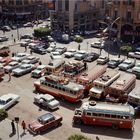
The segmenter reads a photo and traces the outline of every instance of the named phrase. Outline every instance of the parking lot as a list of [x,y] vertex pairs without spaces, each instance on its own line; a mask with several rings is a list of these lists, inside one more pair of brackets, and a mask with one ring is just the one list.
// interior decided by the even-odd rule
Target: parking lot
[[[63,118],[62,125],[56,128],[53,128],[46,132],[42,134],[41,135],[52,140],[65,140],[71,135],[75,133],[82,134],[83,134],[93,139],[97,136],[99,136],[101,140],[118,140],[125,139],[138,140],[140,136],[139,132],[140,126],[139,124],[140,122],[139,118],[136,119],[134,127],[134,132],[133,132],[129,130],[114,130],[111,128],[100,126],[88,126],[82,125],[77,127],[73,127],[72,124],[72,119],[74,112],[75,108],[79,108],[81,105],[81,103],[72,104],[67,102],[68,101],[61,101],[60,99],[60,107],[58,110],[54,111],[64,117]],[[40,115],[45,113],[48,109],[42,109],[40,110],[38,106],[33,103],[34,95],[35,97],[33,82],[37,80],[38,79],[31,78],[31,74],[30,73],[23,76],[18,77],[12,76],[11,80],[12,81],[8,82],[8,77],[7,73],[4,77],[3,81],[0,82],[0,95],[11,92],[20,95],[20,101],[14,106],[8,110],[9,118],[10,119],[12,119],[17,116],[20,118],[20,123],[23,119],[24,120],[28,123],[30,121],[36,118]],[[99,49],[91,48],[90,45],[91,42],[98,40],[97,38],[93,38],[95,39],[90,39],[84,40],[81,44],[81,50],[84,50],[88,52],[92,52],[91,51],[99,53]],[[50,54],[41,55],[33,53],[33,55],[40,57],[41,63],[47,65],[50,60]],[[68,48],[66,49],[78,49],[78,44],[74,42],[69,43],[71,44],[63,44],[57,43],[56,46],[64,46]],[[25,48],[24,47],[20,47],[20,45],[13,45],[15,46],[10,46],[11,52],[24,52]],[[88,71],[89,71],[93,70],[91,69],[96,66],[96,61],[93,62],[89,63],[88,64]],[[108,54],[106,51],[102,50],[102,55],[107,56]],[[119,56],[111,54],[109,58],[116,58]],[[139,87],[140,83],[139,79],[138,81],[137,79],[136,86],[137,87]],[[74,59],[72,58],[68,59],[64,57],[65,61],[70,61]],[[81,101],[83,102],[88,100],[88,98],[86,98]],[[27,52],[30,53],[30,49],[27,49]],[[121,56],[122,59],[125,56]],[[136,61],[139,62],[139,60]],[[122,70],[121,73],[123,73]]]

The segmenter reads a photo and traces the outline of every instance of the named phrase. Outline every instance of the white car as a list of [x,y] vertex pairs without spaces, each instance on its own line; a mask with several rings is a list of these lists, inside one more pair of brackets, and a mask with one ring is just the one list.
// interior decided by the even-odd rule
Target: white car
[[16,61],[13,61],[11,62],[6,66],[5,65],[4,69],[6,73],[12,72],[13,69],[17,68],[22,64]]
[[127,60],[125,60],[120,64],[118,66],[119,69],[122,70],[126,71],[127,70],[135,66],[135,62],[131,60],[125,59]]
[[20,62],[30,55],[31,54],[23,53],[17,53],[13,58],[12,56],[12,60]]
[[51,46],[47,48],[47,52],[49,52],[49,53],[53,51],[55,51],[56,47],[55,45],[51,45]]
[[38,78],[44,75],[46,71],[46,65],[39,65],[36,69],[32,71],[31,76],[34,77]]
[[56,100],[52,95],[46,94],[37,94],[34,98],[34,103],[36,103],[43,106],[48,108],[52,110],[57,109],[58,108],[60,104],[59,101]]
[[2,109],[6,110],[7,109],[14,104],[19,100],[20,96],[12,93],[7,93],[9,94],[2,95],[0,98],[0,109]]
[[109,58],[105,56],[99,56],[99,58],[97,60],[97,64],[102,64],[102,65],[107,63],[109,60]]
[[20,67],[13,70],[12,71],[13,74],[19,76],[26,74],[32,71],[35,67],[33,64],[22,64]]
[[79,60],[81,60],[85,58],[88,54],[86,51],[80,50],[81,51],[77,51],[74,56],[74,59]]
[[140,59],[140,52],[129,52],[128,55],[130,57]]
[[63,59],[62,54],[61,56],[59,52],[51,52],[50,56],[52,60],[53,59]]
[[64,54],[65,57],[70,58],[74,56],[76,52],[76,50],[75,49],[71,49],[66,52]]
[[40,59],[39,57],[35,56],[31,56],[33,55],[29,56],[21,62],[23,63],[30,64],[34,64],[38,62]]

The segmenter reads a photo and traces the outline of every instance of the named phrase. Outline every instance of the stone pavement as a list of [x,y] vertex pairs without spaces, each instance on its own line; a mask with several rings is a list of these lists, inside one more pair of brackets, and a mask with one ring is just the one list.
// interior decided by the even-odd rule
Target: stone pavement
[[[27,130],[25,135],[24,133],[23,135],[23,130],[20,125],[20,124],[18,125],[19,131],[19,138],[17,132],[16,133],[16,134],[12,136],[11,133],[12,128],[11,127],[11,120],[7,119],[6,119],[0,122],[0,140],[49,140],[45,138],[42,136],[38,135],[34,135],[30,134]],[[15,123],[16,129],[17,127]]]

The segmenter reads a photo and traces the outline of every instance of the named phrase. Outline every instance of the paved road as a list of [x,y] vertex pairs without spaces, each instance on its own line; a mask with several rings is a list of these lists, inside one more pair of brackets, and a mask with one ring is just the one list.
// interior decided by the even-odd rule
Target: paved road
[[[132,132],[128,130],[113,130],[110,128],[106,127],[92,126],[88,126],[72,127],[71,123],[72,121],[72,117],[74,113],[74,109],[80,107],[81,104],[72,104],[65,102],[61,102],[60,100],[61,104],[60,109],[56,111],[59,114],[63,116],[63,124],[57,128],[53,128],[42,135],[44,137],[48,138],[52,140],[66,140],[70,135],[75,133],[82,134],[83,134],[93,139],[98,135],[99,136],[101,140],[107,140],[105,139],[112,140],[123,140],[121,139],[128,140],[128,139],[135,140],[139,140],[140,136],[139,129],[140,131],[140,120],[136,119],[134,132]],[[20,123],[23,119],[27,122],[36,118],[40,115],[46,112],[48,110],[43,110],[39,111],[39,107],[34,104],[33,103],[33,99],[35,94],[33,92],[34,88],[32,83],[38,79],[35,79],[31,78],[30,74],[28,74],[19,78],[12,76],[12,80],[9,82],[7,82],[8,76],[6,75],[3,80],[0,84],[0,95],[10,92],[16,93],[20,95],[20,102],[10,109],[8,111],[9,115],[9,119],[13,119],[16,115],[20,117]],[[97,38],[93,38],[95,39],[90,39],[84,40],[84,41],[81,45],[81,49],[84,50],[90,51],[99,52],[98,49],[94,49],[89,46],[86,45],[88,41],[90,45],[90,42],[98,40]],[[50,59],[49,54],[44,55],[32,54],[40,57],[43,64],[47,64],[48,63]],[[11,50],[15,52],[24,52],[24,48],[23,48],[18,45],[13,45],[15,46],[11,46]],[[63,46],[61,45],[67,46],[68,50],[70,48],[78,48],[78,44],[74,42],[71,43],[67,45],[57,43],[57,46]],[[96,65],[96,61],[88,64],[89,70],[90,70]],[[103,56],[104,55],[108,55],[106,51],[102,51]],[[140,82],[138,79],[136,87],[140,86]],[[116,57],[118,56],[112,55],[110,55],[111,59],[112,57]],[[84,99],[83,102],[87,100],[89,99]],[[71,61],[68,59],[66,59],[66,61]],[[125,56],[120,56],[123,57]]]

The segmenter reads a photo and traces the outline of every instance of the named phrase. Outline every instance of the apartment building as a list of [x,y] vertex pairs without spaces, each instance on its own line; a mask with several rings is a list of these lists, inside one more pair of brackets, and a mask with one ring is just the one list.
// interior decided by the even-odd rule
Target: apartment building
[[114,20],[119,17],[121,18],[116,22],[115,21],[114,27],[116,27],[120,32],[120,36],[121,40],[125,41],[126,42],[140,42],[140,0],[112,0],[112,2],[109,2],[108,9],[108,15],[114,19],[112,20]]
[[92,30],[97,28],[98,24],[98,19],[104,17],[105,11],[105,5],[104,0],[56,0],[54,4],[55,5],[53,10],[50,11],[51,21],[53,30],[54,29],[59,29],[63,31],[68,30]]
[[46,17],[48,13],[46,12],[48,11],[47,8],[46,0],[0,0],[1,10],[1,18],[11,20],[11,21],[16,19],[17,20],[21,21],[24,20],[22,21],[28,20],[26,21],[41,19],[39,18],[44,18]]

